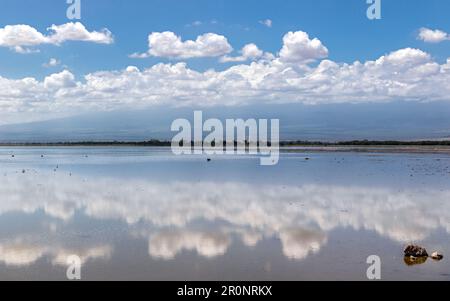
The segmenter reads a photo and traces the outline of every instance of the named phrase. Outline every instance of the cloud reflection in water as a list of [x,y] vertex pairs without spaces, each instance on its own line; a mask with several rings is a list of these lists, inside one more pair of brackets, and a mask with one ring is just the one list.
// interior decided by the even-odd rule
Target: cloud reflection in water
[[2,237],[0,241],[0,260],[6,264],[19,266],[31,264],[44,256],[50,256],[53,264],[64,266],[66,255],[79,253],[83,261],[98,258],[109,259],[113,252],[113,244],[88,242],[75,248],[57,233],[61,227],[65,227],[77,218],[77,212],[96,221],[117,220],[126,223],[130,235],[148,239],[148,253],[154,259],[171,260],[183,251],[195,251],[198,255],[209,258],[225,255],[235,237],[247,246],[253,247],[266,238],[276,238],[281,242],[283,254],[290,259],[299,260],[317,252],[327,243],[329,232],[338,228],[350,228],[357,230],[375,231],[379,235],[397,242],[420,241],[439,228],[450,231],[450,195],[450,190],[421,189],[401,192],[387,188],[329,185],[267,185],[232,182],[223,183],[178,181],[172,183],[131,179],[97,178],[83,179],[75,176],[35,173],[19,174],[10,173],[5,176],[0,184],[0,221],[6,214],[16,212],[31,214],[42,211],[51,227],[36,229],[40,235],[27,233],[17,228],[11,237]]

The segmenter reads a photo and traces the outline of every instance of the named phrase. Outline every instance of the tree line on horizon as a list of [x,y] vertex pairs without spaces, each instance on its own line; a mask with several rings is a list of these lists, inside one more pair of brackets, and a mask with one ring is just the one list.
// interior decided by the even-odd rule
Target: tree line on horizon
[[[450,140],[438,140],[411,141],[389,140],[355,140],[331,142],[318,141],[296,140],[292,140],[288,141],[280,141],[279,145],[282,146],[450,146]],[[122,146],[149,146],[162,147],[171,146],[171,141],[153,139],[146,141],[87,141],[65,142],[17,142],[7,143],[9,142],[0,143],[0,146],[115,146],[113,145]],[[237,141],[234,141],[234,146],[238,145]],[[194,141],[191,141],[191,146],[194,146]],[[246,141],[245,144],[248,146],[250,142]],[[215,146],[215,142],[213,141],[211,146]],[[267,142],[268,146],[272,146],[270,142]],[[226,146],[226,142],[223,142],[224,146]],[[259,142],[256,143],[259,147]],[[179,144],[182,146],[183,142]]]

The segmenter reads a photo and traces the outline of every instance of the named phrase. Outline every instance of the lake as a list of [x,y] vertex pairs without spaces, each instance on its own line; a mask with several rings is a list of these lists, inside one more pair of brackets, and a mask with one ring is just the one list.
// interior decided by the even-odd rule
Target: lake
[[[213,156],[209,163],[204,156],[173,156],[169,148],[109,147],[0,147],[0,280],[66,280],[67,257],[77,255],[81,261],[82,280],[366,280],[367,258],[371,255],[380,256],[382,280],[450,280],[450,156],[445,154],[332,152],[282,152],[277,166],[260,166],[258,156]],[[442,261],[427,260],[424,264],[409,265],[404,262],[403,249],[409,242],[427,247],[428,252],[439,251],[445,255]]]

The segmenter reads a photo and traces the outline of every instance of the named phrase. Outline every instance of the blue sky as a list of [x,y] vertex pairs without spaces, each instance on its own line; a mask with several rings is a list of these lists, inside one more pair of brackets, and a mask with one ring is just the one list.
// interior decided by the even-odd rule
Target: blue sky
[[[339,62],[374,59],[390,51],[406,47],[417,47],[431,53],[439,61],[444,62],[450,52],[450,43],[426,44],[416,39],[418,29],[422,27],[437,28],[450,31],[450,2],[443,0],[419,1],[397,0],[383,0],[382,5],[382,20],[369,21],[365,13],[368,6],[364,0],[308,0],[304,1],[292,0],[277,1],[269,0],[248,0],[244,1],[228,0],[191,0],[187,1],[171,0],[148,1],[134,0],[127,1],[115,0],[82,0],[82,23],[91,30],[107,27],[113,34],[116,40],[113,45],[103,46],[74,42],[68,43],[60,47],[44,46],[40,54],[32,55],[18,55],[4,48],[0,48],[0,64],[1,75],[16,78],[31,76],[43,77],[53,71],[41,67],[43,63],[53,57],[57,57],[78,75],[99,70],[114,70],[124,68],[129,65],[135,65],[143,68],[164,60],[157,58],[139,60],[127,58],[130,53],[146,50],[148,33],[155,31],[172,31],[186,39],[193,39],[202,33],[213,32],[226,36],[235,50],[252,41],[265,51],[276,52],[280,49],[282,36],[289,31],[302,30],[319,39],[330,49],[329,58]],[[64,0],[1,0],[2,8],[0,12],[0,27],[10,24],[28,24],[43,32],[52,24],[62,24],[69,21],[66,16],[67,5]],[[214,59],[191,59],[188,64],[194,69],[215,68],[226,68]],[[257,22],[270,18],[273,22],[272,28],[267,28]],[[197,21],[203,22],[198,26],[187,26]]]
[[[374,105],[398,112],[413,111],[411,103],[425,105],[429,115],[450,104],[450,2],[443,0],[381,0],[381,20],[368,20],[366,0],[287,0],[283,1],[265,0],[185,0],[144,1],[138,0],[81,0],[81,20],[69,20],[66,16],[66,0],[0,0],[0,103],[0,124],[22,123],[95,113],[165,109],[185,107],[208,108],[209,112],[225,107],[252,107],[259,112],[279,106],[280,111],[304,110],[305,106],[325,107],[329,105],[344,106],[355,113]],[[440,123],[439,134],[450,130]],[[315,122],[323,124],[319,113]],[[330,118],[329,108],[323,118]],[[291,114],[286,124],[293,122]],[[362,123],[358,118],[355,128]]]

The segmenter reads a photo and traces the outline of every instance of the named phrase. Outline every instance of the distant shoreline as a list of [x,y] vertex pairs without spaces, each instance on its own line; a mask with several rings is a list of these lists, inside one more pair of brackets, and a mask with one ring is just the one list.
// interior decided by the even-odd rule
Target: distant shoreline
[[[328,142],[292,141],[284,141],[280,142],[280,152],[353,152],[370,153],[421,153],[450,154],[450,141],[377,141],[359,140],[357,141]],[[149,140],[151,141],[131,142],[107,141],[103,142],[95,141],[38,143],[0,143],[0,147],[156,147],[171,147],[170,141]]]
[[[328,148],[339,147],[395,147],[399,146],[404,147],[410,147],[425,146],[434,147],[432,146],[441,147],[450,146],[450,140],[436,141],[431,140],[417,141],[397,141],[393,140],[387,141],[379,140],[355,140],[351,141],[330,142],[312,141],[282,141],[279,143],[280,147],[324,147]],[[0,147],[6,147],[29,146],[35,147],[40,146],[49,146],[53,147],[62,146],[126,146],[167,147],[171,147],[171,142],[162,140],[151,140],[147,141],[138,141],[134,142],[120,141],[85,141],[63,142],[0,142]]]

